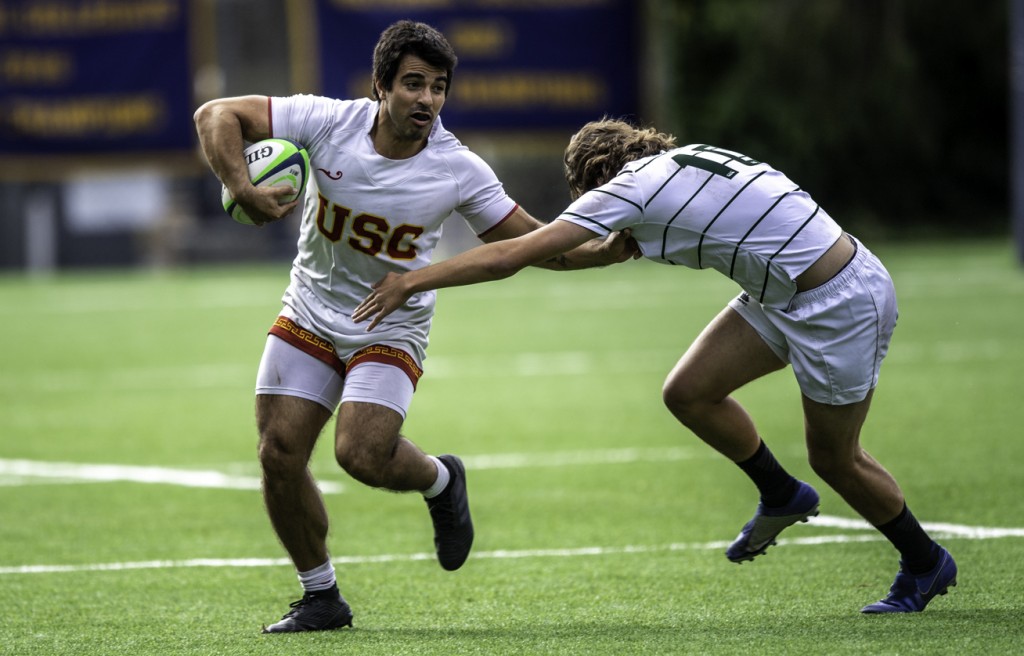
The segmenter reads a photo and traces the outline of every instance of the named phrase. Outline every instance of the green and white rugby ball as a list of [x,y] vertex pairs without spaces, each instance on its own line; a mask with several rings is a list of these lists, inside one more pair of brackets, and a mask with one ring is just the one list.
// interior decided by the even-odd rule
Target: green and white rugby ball
[[[283,197],[282,202],[290,202],[303,195],[308,177],[310,167],[308,153],[302,145],[289,139],[273,138],[253,143],[244,150],[244,156],[247,164],[250,179],[255,186],[290,186],[297,190],[296,194]],[[226,187],[222,185],[221,199],[223,208],[236,222],[249,225],[254,225],[253,221],[233,198]]]

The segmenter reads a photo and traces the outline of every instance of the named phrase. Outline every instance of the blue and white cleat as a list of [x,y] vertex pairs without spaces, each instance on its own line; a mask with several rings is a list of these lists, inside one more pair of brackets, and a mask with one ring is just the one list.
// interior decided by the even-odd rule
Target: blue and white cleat
[[906,571],[902,561],[894,582],[887,597],[861,609],[863,614],[900,613],[921,612],[934,597],[946,594],[950,586],[955,586],[958,569],[954,559],[945,549],[940,547],[941,552],[939,561],[935,568],[925,574],[914,575]]
[[767,508],[760,502],[755,515],[745,526],[726,551],[726,555],[729,560],[736,563],[752,560],[766,551],[768,547],[776,544],[776,537],[785,529],[798,522],[807,522],[809,517],[819,515],[819,495],[811,486],[798,480],[799,487],[796,493],[787,505],[779,508]]

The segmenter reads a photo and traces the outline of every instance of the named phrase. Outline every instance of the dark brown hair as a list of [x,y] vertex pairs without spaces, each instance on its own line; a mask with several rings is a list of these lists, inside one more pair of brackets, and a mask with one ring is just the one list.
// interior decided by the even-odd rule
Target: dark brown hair
[[384,88],[390,90],[398,71],[401,60],[407,54],[415,55],[432,66],[446,71],[448,80],[445,91],[447,96],[452,81],[453,71],[457,63],[457,58],[453,48],[440,32],[427,24],[405,20],[390,25],[381,35],[375,47],[373,55],[373,79],[372,98],[380,100],[375,83],[380,82]]
[[564,155],[565,176],[570,190],[570,196],[574,200],[586,192],[608,182],[629,162],[670,149],[675,147],[675,136],[658,132],[653,128],[638,128],[620,120],[604,118],[586,124],[571,138]]

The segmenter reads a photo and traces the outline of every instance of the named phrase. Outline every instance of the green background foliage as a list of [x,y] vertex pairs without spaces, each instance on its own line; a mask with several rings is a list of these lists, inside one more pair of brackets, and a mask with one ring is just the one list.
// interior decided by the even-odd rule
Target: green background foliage
[[785,171],[849,228],[905,234],[941,230],[972,233],[1005,231],[1008,213],[1009,115],[1008,7],[1004,1],[970,3],[921,0],[730,0],[725,2],[654,0],[651,6],[671,67],[663,102],[666,125],[684,142],[708,143],[737,150]]

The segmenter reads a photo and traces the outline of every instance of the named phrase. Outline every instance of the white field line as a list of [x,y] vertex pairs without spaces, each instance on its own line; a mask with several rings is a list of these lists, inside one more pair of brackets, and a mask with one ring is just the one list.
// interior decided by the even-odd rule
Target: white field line
[[[63,573],[157,569],[284,567],[292,564],[287,558],[236,558],[232,559],[198,558],[196,559],[140,561],[70,565],[29,565],[0,567],[0,575]],[[700,543],[674,543],[658,545],[592,546],[587,547],[515,550],[498,550],[475,552],[472,559],[504,560],[542,558],[570,558],[694,551],[708,551],[725,550],[729,541],[711,541]],[[869,531],[861,534],[843,534],[785,538],[778,539],[778,546],[815,546],[827,544],[884,541],[883,537],[864,521],[828,516],[819,516],[803,527],[833,527]],[[1012,537],[1024,537],[1024,528],[979,527],[941,523],[924,525],[937,538],[988,539]],[[406,554],[385,554],[362,556],[334,557],[331,561],[336,565],[358,565],[401,562],[432,561],[435,557],[434,553],[421,552]]]
[[[26,460],[0,459],[0,487],[33,484],[117,482],[129,482],[149,484],[165,484],[189,487],[247,490],[259,490],[261,485],[259,477],[229,475],[222,472],[167,468],[163,467],[102,464],[87,464]],[[671,448],[631,448],[543,453],[519,453],[467,456],[462,459],[470,470],[548,467],[678,461],[696,458],[693,449]],[[324,494],[339,494],[345,490],[340,483],[322,480],[317,482]]]
[[[17,486],[29,484],[127,482],[146,484],[166,484],[186,487],[243,490],[259,490],[261,485],[259,477],[230,475],[216,471],[176,469],[161,467],[69,463],[0,459],[0,486]],[[676,462],[708,457],[717,457],[713,453],[678,447],[659,448],[630,448],[540,453],[516,453],[463,456],[464,464],[471,470],[509,469],[660,462]],[[925,528],[936,535],[974,539],[1009,537],[1024,537],[1024,529],[972,527],[943,523],[924,523]],[[873,530],[864,520],[822,516],[811,519],[809,525],[831,528],[859,530]],[[344,485],[334,481],[318,480],[318,486],[323,494],[339,494],[344,492]]]
[[[188,487],[245,490],[259,490],[261,486],[260,478],[228,475],[217,471],[175,469],[162,467],[103,464],[88,464],[23,460],[0,459],[0,485],[23,485],[27,483],[45,482],[66,483],[129,482],[149,484],[167,484]],[[326,493],[339,493],[344,490],[340,484],[332,482],[320,482],[321,489]]]
[[[922,522],[922,526],[930,533],[935,536],[941,538],[990,539],[1009,537],[1024,537],[1024,528],[1005,528],[968,526],[948,523]],[[873,527],[862,519],[848,519],[832,516],[818,516],[810,519],[807,525],[832,528],[865,530],[874,531]]]
[[[259,479],[254,477],[230,476],[220,472],[117,465],[89,465],[0,459],[0,482],[41,478],[59,482],[99,482],[122,481],[250,490],[259,488]],[[477,470],[511,468],[676,461],[695,458],[693,451],[682,448],[626,448],[620,449],[524,454],[495,454],[464,457],[464,461],[469,468]],[[257,558],[253,559],[199,559],[70,565],[33,565],[0,567],[0,575],[17,574],[211,567],[265,567],[290,565],[289,560],[281,558]],[[474,559],[503,559],[589,556],[725,549],[727,541],[702,543],[674,543],[666,545],[631,545],[615,547],[598,546],[562,549],[497,550],[474,553]],[[803,526],[867,532],[859,535],[827,535],[779,539],[779,543],[803,546],[837,543],[879,541],[883,539],[865,520],[819,515]],[[925,523],[924,527],[938,538],[985,539],[1024,537],[1024,529],[968,526],[948,523]],[[436,557],[431,553],[335,557],[334,563],[348,565],[429,560]],[[341,485],[329,482],[320,482],[325,492],[341,492]]]

